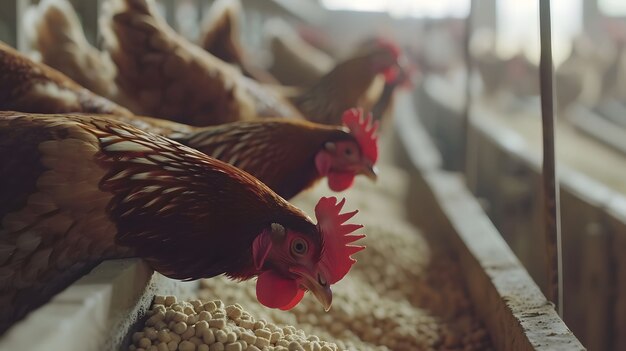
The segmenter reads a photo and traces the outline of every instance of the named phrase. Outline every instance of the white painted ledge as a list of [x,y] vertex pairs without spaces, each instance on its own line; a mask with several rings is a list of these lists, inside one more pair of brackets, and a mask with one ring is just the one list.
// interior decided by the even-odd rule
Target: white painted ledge
[[49,302],[33,312],[6,332],[0,340],[0,350],[16,350],[43,351],[53,350],[76,351],[118,350],[125,340],[130,329],[149,307],[155,294],[172,294],[183,298],[198,284],[193,282],[184,283],[170,279],[152,271],[142,260],[135,259],[105,261],[60,293]]

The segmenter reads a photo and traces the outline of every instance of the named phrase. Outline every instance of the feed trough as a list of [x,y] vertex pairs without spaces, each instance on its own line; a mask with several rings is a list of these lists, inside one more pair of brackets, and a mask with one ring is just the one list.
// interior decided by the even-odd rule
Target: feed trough
[[[345,282],[336,286],[333,307],[325,313],[309,295],[294,311],[268,310],[255,301],[253,283],[236,283],[223,278],[208,279],[197,284],[177,282],[152,272],[140,259],[105,262],[9,330],[0,342],[0,348],[48,349],[53,345],[63,345],[66,350],[136,349],[179,341],[180,349],[191,349],[190,343],[201,350],[222,340],[222,333],[203,339],[203,330],[224,330],[229,339],[236,335],[239,346],[226,342],[232,350],[268,346],[298,349],[383,349],[400,350],[423,349],[574,350],[583,348],[561,320],[507,246],[459,177],[438,168],[439,157],[415,118],[409,95],[399,98],[394,124],[385,126],[383,153],[407,156],[383,165],[379,184],[360,182],[346,194],[352,206],[361,208],[358,217],[366,226],[368,249],[356,257],[359,261]],[[316,197],[329,190],[321,185],[293,201],[304,210],[311,211]],[[160,327],[180,336],[159,336],[155,315],[163,315]],[[160,296],[176,295],[178,305]],[[262,341],[252,343],[253,335]],[[39,334],[38,338],[31,338],[33,331]]]

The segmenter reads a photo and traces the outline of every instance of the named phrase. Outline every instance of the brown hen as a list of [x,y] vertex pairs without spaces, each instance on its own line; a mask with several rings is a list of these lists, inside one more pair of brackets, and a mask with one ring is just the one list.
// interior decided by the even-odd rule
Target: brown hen
[[174,32],[161,17],[155,14],[152,0],[110,0],[105,3],[107,13],[101,23],[106,45],[118,69],[117,82],[119,87],[134,103],[128,107],[137,114],[164,118],[191,125],[199,126],[212,125],[261,117],[301,117],[300,113],[286,100],[253,80],[243,76],[238,70],[186,40]]
[[32,48],[39,54],[41,62],[63,73],[82,86],[99,95],[115,101],[120,101],[118,90],[114,81],[115,73],[115,67],[108,56],[94,47],[87,41],[78,17],[72,5],[66,0],[43,0],[37,5],[32,5],[27,11],[24,23],[24,30]]
[[[342,113],[349,108],[363,104],[363,98],[374,83],[378,75],[384,74],[386,82],[394,80],[397,74],[400,51],[395,45],[389,42],[381,42],[376,46],[362,51],[358,51],[355,56],[340,63],[314,85],[303,93],[290,99],[293,103],[307,119],[318,123],[336,125],[340,125]],[[369,109],[372,106],[363,106]]]
[[324,52],[312,46],[303,40],[295,30],[283,20],[275,18],[268,21],[264,30],[269,42],[270,49],[273,58],[269,72],[283,84],[294,86],[310,87],[316,83],[327,73],[331,71],[335,64],[334,59]]
[[0,41],[0,109],[28,112],[54,113],[78,112],[126,115],[131,115],[131,112],[120,106],[85,89],[61,73],[47,66],[33,61]]
[[346,127],[320,125],[302,120],[268,119],[254,121],[236,122],[215,126],[199,128],[168,121],[138,116],[126,117],[111,116],[116,119],[133,125],[137,128],[165,136],[202,152],[210,156],[231,164],[253,175],[285,199],[290,199],[324,177],[328,178],[330,188],[335,191],[343,191],[351,186],[355,176],[362,174],[371,179],[376,180],[377,141],[374,135],[376,128],[367,121],[355,110],[346,111]]
[[[375,133],[373,127],[365,124],[353,121],[347,125],[348,129],[319,125],[302,120],[270,119],[231,123],[218,126],[204,127],[195,127],[166,120],[131,115],[128,111],[127,114],[113,114],[107,117],[131,124],[140,129],[171,138],[223,161],[231,163],[257,177],[284,198],[291,198],[323,177],[327,177],[334,190],[340,191],[350,186],[351,180],[358,174],[364,174],[371,178],[375,178],[374,166],[376,159],[372,156],[365,157],[365,150],[376,150],[376,139],[362,136]],[[28,90],[23,97],[17,90],[10,99],[0,100],[0,110],[16,110],[24,112],[34,111],[54,114],[57,110],[47,110],[47,106],[63,106],[62,112],[82,111],[79,107],[65,104],[64,95],[41,92],[37,100],[28,98]],[[39,78],[38,84],[55,86],[58,82],[71,81],[60,73]],[[54,71],[42,65],[26,60],[23,67],[25,72],[36,72],[40,70]],[[28,75],[22,75],[11,81],[14,86],[24,86],[32,83]],[[326,155],[328,165],[318,165],[315,160]],[[342,155],[341,151],[350,150],[350,155]],[[13,101],[26,101],[26,104],[14,104]],[[112,109],[98,112],[107,113],[116,112]],[[40,104],[39,100],[45,100],[48,104]],[[3,72],[0,66],[0,77]]]
[[32,115],[15,112],[0,112],[0,204],[0,331],[103,259],[137,256],[144,258],[154,269],[171,278],[187,280],[212,277],[221,274],[243,280],[258,276],[257,294],[261,303],[273,308],[292,308],[308,289],[329,309],[332,298],[330,285],[343,278],[355,261],[349,256],[363,248],[348,244],[361,237],[347,235],[361,226],[342,224],[354,214],[339,214],[343,203],[331,198],[322,198],[316,208],[317,226],[302,212],[284,200],[248,173],[171,140],[141,131],[124,123],[90,115]]

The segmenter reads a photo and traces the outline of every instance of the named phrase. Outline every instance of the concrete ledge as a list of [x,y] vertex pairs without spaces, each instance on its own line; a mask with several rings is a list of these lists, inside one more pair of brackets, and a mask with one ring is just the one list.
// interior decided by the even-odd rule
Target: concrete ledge
[[[586,350],[560,318],[488,218],[476,199],[467,189],[460,176],[431,167],[424,167],[424,163],[416,160],[432,159],[433,147],[415,147],[415,139],[430,139],[422,132],[410,133],[415,126],[406,122],[411,118],[417,119],[415,113],[401,108],[404,104],[399,104],[396,110],[396,128],[407,155],[413,164],[412,179],[414,184],[412,194],[416,219],[433,240],[443,244],[458,257],[475,310],[489,329],[494,346],[499,350]],[[397,100],[409,98],[404,95]],[[514,142],[510,147],[519,147]]]
[[[616,182],[600,183],[595,169],[589,176],[580,165],[559,164],[561,191],[561,209],[564,259],[565,322],[588,348],[594,350],[621,350],[626,348],[626,335],[622,332],[626,326],[626,264],[623,253],[626,248],[626,218],[616,213],[623,213],[617,205],[626,202],[621,188],[613,188]],[[541,159],[536,149],[523,140],[512,147],[509,139],[521,139],[519,134],[486,111],[481,111],[480,115],[476,114],[470,132],[481,153],[479,158],[480,172],[471,173],[469,184],[476,184],[473,188],[478,196],[484,197],[491,205],[490,216],[532,276],[545,289],[547,280],[544,265],[545,242],[542,234],[541,171]],[[570,113],[571,122],[589,117],[581,107]],[[522,184],[526,187],[518,196],[507,191],[515,184]],[[619,174],[601,178],[606,181],[612,178],[619,182]],[[587,151],[585,146],[580,146],[581,154]],[[612,164],[606,163],[607,171]],[[584,123],[595,121],[590,119]]]
[[136,259],[105,261],[56,296],[48,303],[31,313],[24,319],[9,329],[0,341],[0,350],[26,350],[30,351],[59,350],[71,351],[100,350],[117,350],[125,343],[128,332],[148,308],[155,294],[172,294],[183,296],[197,285],[197,283],[182,283],[153,272],[142,260]]
[[407,155],[411,163],[420,169],[437,169],[442,167],[443,161],[435,146],[430,139],[415,111],[414,104],[410,96],[406,94],[398,94],[395,100],[395,110],[403,113],[397,113],[394,117],[397,126],[396,131],[400,138],[401,146],[408,150],[421,150],[418,152],[409,152]]
[[569,117],[570,123],[572,123],[577,130],[590,136],[599,142],[607,145],[624,154],[626,154],[626,130],[620,125],[607,118],[598,115],[592,111],[582,106],[577,106]]
[[474,304],[475,309],[489,329],[494,345],[499,350],[581,350],[585,349],[558,316],[553,307],[547,300],[489,220],[476,200],[468,191],[460,178],[444,172],[434,171],[423,175],[426,186],[425,191],[431,191],[435,201],[430,209],[438,214],[432,217],[434,221],[429,229],[433,234],[444,235],[448,244],[459,258],[469,292]]

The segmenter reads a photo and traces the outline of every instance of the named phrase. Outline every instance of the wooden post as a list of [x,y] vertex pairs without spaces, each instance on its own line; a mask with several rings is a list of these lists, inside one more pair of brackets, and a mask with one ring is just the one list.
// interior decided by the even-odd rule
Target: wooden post
[[560,222],[559,190],[555,156],[555,137],[554,126],[555,122],[554,103],[553,69],[551,41],[551,27],[550,0],[539,0],[540,34],[541,45],[540,72],[541,104],[543,139],[543,185],[545,230],[548,276],[548,298],[556,305],[559,315],[563,318],[563,291],[562,262]]

